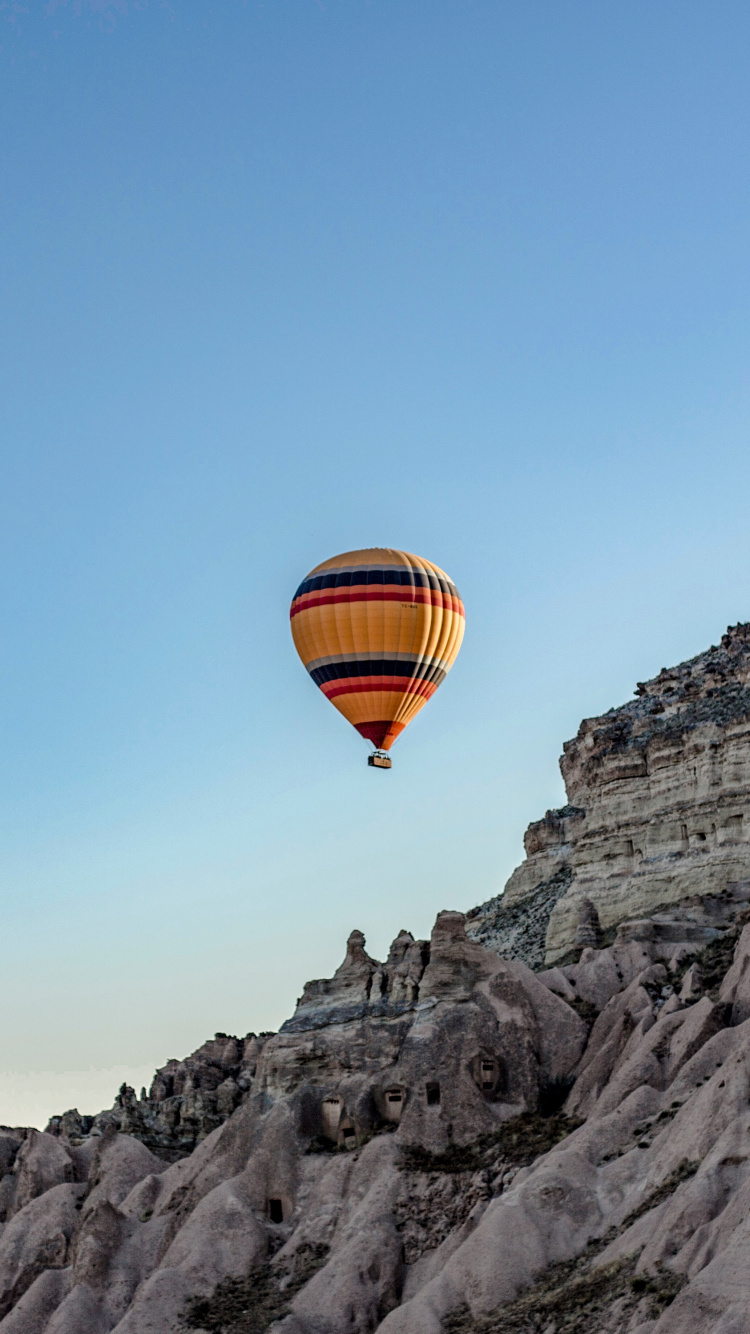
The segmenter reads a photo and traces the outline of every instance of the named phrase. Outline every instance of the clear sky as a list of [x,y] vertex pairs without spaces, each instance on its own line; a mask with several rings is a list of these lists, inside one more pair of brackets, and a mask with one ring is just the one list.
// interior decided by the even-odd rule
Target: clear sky
[[[402,926],[424,935],[442,907],[466,909],[499,891],[521,855],[524,826],[565,799],[556,759],[582,718],[626,701],[637,681],[716,642],[728,623],[750,618],[750,78],[750,8],[739,0],[522,0],[140,0],[0,0],[0,452],[0,878],[2,906],[0,1121],[40,1123],[73,1103],[87,1113],[109,1104],[122,1077],[140,1085],[157,1062],[186,1054],[214,1032],[274,1028],[289,1014],[306,978],[331,975],[355,926],[379,957]],[[411,549],[446,568],[467,603],[467,637],[452,675],[397,745],[391,773],[367,769],[367,746],[313,687],[291,645],[287,607],[300,578],[329,555],[370,544]]]

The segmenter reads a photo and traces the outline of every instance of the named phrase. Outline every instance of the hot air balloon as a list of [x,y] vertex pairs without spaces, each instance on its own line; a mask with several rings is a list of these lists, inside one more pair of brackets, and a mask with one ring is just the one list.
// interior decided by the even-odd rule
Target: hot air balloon
[[465,624],[464,606],[455,585],[437,565],[412,554],[387,547],[346,552],[315,567],[297,589],[290,610],[292,636],[301,660],[321,691],[366,740],[376,747],[367,762],[375,767],[391,768],[389,748],[442,682],[460,650]]

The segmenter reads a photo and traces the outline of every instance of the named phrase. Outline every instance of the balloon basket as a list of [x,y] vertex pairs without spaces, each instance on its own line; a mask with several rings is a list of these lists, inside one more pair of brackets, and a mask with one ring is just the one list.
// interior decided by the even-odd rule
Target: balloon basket
[[392,768],[392,760],[386,751],[376,750],[368,756],[368,766],[386,769]]

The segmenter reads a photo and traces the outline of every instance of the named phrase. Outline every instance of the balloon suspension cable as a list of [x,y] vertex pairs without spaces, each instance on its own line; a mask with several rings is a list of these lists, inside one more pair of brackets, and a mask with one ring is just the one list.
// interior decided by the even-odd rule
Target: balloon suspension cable
[[372,767],[387,769],[392,768],[392,760],[389,754],[385,750],[375,749],[368,757],[368,765]]

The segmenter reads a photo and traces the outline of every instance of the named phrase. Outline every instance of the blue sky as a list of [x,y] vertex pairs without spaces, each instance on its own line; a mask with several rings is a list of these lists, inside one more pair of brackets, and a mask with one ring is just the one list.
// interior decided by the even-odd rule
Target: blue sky
[[[277,1027],[310,977],[331,974],[355,925],[379,956],[402,926],[424,935],[441,907],[468,908],[498,891],[521,856],[524,826],[564,799],[556,758],[582,718],[626,701],[637,681],[716,642],[728,623],[750,618],[750,271],[747,241],[750,210],[750,12],[744,3],[414,0],[29,1],[0,3],[0,462],[0,879],[3,937],[0,1121],[37,1121],[73,1102],[90,1113],[111,1100],[116,1082],[190,1050],[211,1033]],[[304,573],[329,555],[368,544],[414,549],[450,572],[468,607],[465,644],[449,680],[397,745],[390,774],[367,769],[365,745],[310,683],[291,645],[287,604]]]

